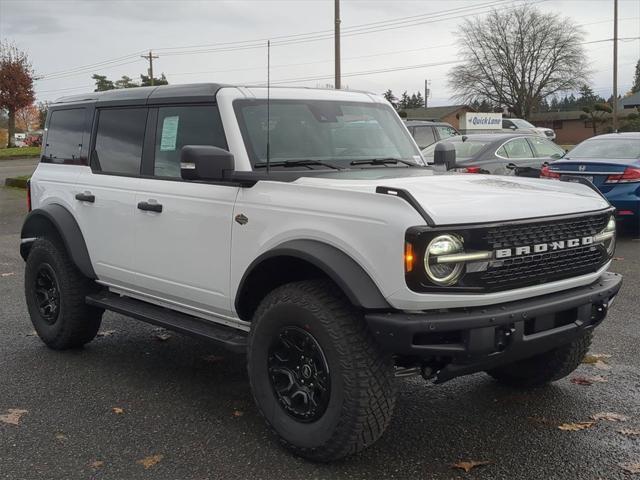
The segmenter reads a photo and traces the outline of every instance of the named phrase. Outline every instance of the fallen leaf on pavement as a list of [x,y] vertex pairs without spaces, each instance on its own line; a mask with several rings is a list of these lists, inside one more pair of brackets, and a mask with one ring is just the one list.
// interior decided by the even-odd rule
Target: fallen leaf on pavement
[[613,257],[613,260],[622,261],[624,260],[624,257]]
[[172,337],[166,330],[162,329],[156,329],[154,334],[155,338],[163,342],[168,340]]
[[620,433],[624,435],[631,436],[640,436],[640,428],[636,429],[627,428],[616,430]]
[[112,410],[113,413],[116,414],[124,414],[125,412],[123,408],[119,407],[113,407]]
[[565,431],[578,431],[590,428],[597,422],[591,421],[587,422],[565,423],[559,426],[558,425],[558,429]]
[[467,461],[462,461],[452,464],[452,468],[460,469],[465,471],[467,473],[476,467],[487,465],[491,463],[490,461],[480,461],[471,460]]
[[94,469],[98,469],[104,466],[104,462],[99,460],[96,460],[89,463],[89,467],[93,468]]
[[112,335],[116,333],[116,330],[104,330],[106,331],[102,331],[98,332],[97,336],[100,337],[107,337]]
[[4,273],[2,273],[1,272],[0,277],[7,277],[12,276],[16,273],[12,272],[8,272]]
[[55,434],[55,438],[58,440],[63,441],[67,439],[68,437],[63,433],[59,432]]
[[208,363],[212,363],[214,364],[223,362],[225,359],[225,357],[216,355],[210,355],[203,357],[203,360]]
[[243,416],[244,412],[240,410],[234,410],[232,414],[235,417],[239,417]]
[[145,469],[151,468],[157,464],[163,459],[163,455],[160,454],[156,455],[149,456],[137,461],[137,463],[143,465]]
[[18,425],[22,416],[29,412],[27,410],[17,409],[8,409],[6,414],[0,415],[0,422],[12,425]]
[[587,364],[594,364],[600,361],[604,361],[603,362],[607,359],[611,358],[611,354],[588,354],[583,358],[582,363]]
[[633,474],[640,474],[640,463],[631,463],[629,464],[621,464],[620,467],[628,473]]
[[608,364],[603,361],[597,361],[592,365],[598,369],[603,370],[610,370],[611,368]]
[[602,420],[610,421],[615,422],[623,422],[629,420],[627,416],[620,414],[612,412],[601,412],[591,416],[592,419],[597,421]]
[[34,330],[29,333],[25,335],[28,337],[37,336],[37,332]]
[[587,386],[591,386],[593,383],[592,381],[585,377],[574,377],[570,379],[570,382],[577,385]]

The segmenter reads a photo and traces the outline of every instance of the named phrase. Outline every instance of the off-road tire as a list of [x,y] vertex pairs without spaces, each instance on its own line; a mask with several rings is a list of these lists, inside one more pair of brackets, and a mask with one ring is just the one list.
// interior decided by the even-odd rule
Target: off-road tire
[[588,351],[592,340],[592,333],[588,332],[579,338],[568,344],[547,352],[510,364],[487,371],[487,373],[499,382],[508,386],[525,388],[540,387],[565,377],[575,370],[580,364]]
[[[296,454],[314,461],[325,462],[332,461],[363,450],[378,440],[388,426],[395,405],[396,389],[392,359],[390,355],[383,354],[368,329],[360,312],[352,306],[337,287],[329,281],[311,280],[287,284],[274,290],[263,299],[254,315],[248,342],[248,371],[254,399],[271,430],[278,436],[284,446]],[[327,409],[321,417],[311,423],[302,423],[287,413],[279,402],[269,376],[267,362],[269,345],[281,329],[292,325],[302,327],[313,336],[323,350],[329,367],[331,391]]]
[[[95,337],[100,327],[103,310],[95,307],[88,306],[85,302],[86,295],[96,290],[95,283],[82,275],[72,261],[60,240],[53,238],[39,238],[33,243],[26,261],[25,272],[25,292],[26,302],[33,326],[41,340],[50,348],[60,350],[80,347],[89,342]],[[38,299],[36,295],[36,283],[39,271],[44,265],[50,267],[54,274],[57,284],[59,303],[57,317],[53,321],[45,319],[38,305]]]

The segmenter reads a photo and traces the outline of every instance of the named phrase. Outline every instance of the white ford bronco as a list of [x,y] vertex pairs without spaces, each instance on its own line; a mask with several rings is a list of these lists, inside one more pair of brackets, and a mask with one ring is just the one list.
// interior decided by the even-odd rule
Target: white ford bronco
[[614,252],[616,231],[611,204],[587,185],[525,178],[449,173],[437,167],[452,162],[446,147],[438,150],[435,167],[426,166],[415,143],[395,111],[383,98],[368,93],[286,88],[272,89],[208,84],[127,89],[67,97],[50,106],[40,164],[29,182],[29,213],[22,227],[20,253],[26,261],[25,292],[30,317],[40,338],[54,350],[79,347],[95,338],[105,309],[210,340],[238,352],[246,352],[250,384],[258,408],[281,442],[298,455],[325,462],[365,449],[383,435],[394,410],[397,377],[419,374],[436,383],[476,372],[486,372],[499,382],[516,387],[539,386],[566,376],[577,367],[589,346],[593,329],[603,320],[621,284],[621,276],[607,272]]

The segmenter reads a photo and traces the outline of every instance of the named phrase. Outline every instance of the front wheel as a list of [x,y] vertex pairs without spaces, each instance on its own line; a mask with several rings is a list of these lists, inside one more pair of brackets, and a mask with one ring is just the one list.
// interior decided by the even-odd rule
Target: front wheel
[[390,421],[396,398],[393,364],[391,357],[382,353],[369,332],[360,313],[354,309],[335,286],[329,282],[314,280],[288,284],[274,290],[264,298],[254,316],[249,339],[248,362],[249,377],[255,401],[267,422],[287,448],[299,455],[315,461],[331,461],[359,451],[374,443],[383,433]]
[[592,338],[592,333],[588,332],[572,342],[547,352],[519,361],[487,371],[487,373],[499,382],[508,386],[529,388],[542,386],[565,377],[571,373],[579,366],[589,349]]

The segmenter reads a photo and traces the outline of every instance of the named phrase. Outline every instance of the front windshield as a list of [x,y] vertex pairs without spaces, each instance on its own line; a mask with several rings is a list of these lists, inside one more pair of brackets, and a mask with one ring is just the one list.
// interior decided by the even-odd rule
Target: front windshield
[[[467,139],[462,142],[461,137],[456,137],[444,140],[441,142],[449,142],[454,146],[456,153],[456,159],[461,160],[472,158],[484,149],[488,145],[493,141],[487,140],[477,140]],[[433,162],[435,147],[439,142],[428,147],[422,151],[423,156],[428,163],[432,163]]]
[[536,127],[527,121],[522,119],[521,119],[509,119],[519,128],[534,128]]
[[597,138],[582,143],[577,146],[568,153],[566,158],[590,158],[613,159],[640,159],[640,142],[636,139],[625,139],[621,138],[611,139],[597,139]]
[[[309,168],[310,164],[317,168],[327,168],[322,165],[315,165],[311,162],[325,162],[341,168],[351,168],[352,162],[371,160],[398,160],[397,165],[405,166],[406,162],[422,166],[422,158],[411,137],[391,107],[375,103],[305,100],[271,100],[269,108],[269,158],[272,165],[285,162],[308,161],[302,168]],[[253,165],[263,165],[267,159],[267,100],[235,100],[234,108],[247,150]],[[388,166],[395,166],[390,163],[384,163]]]

